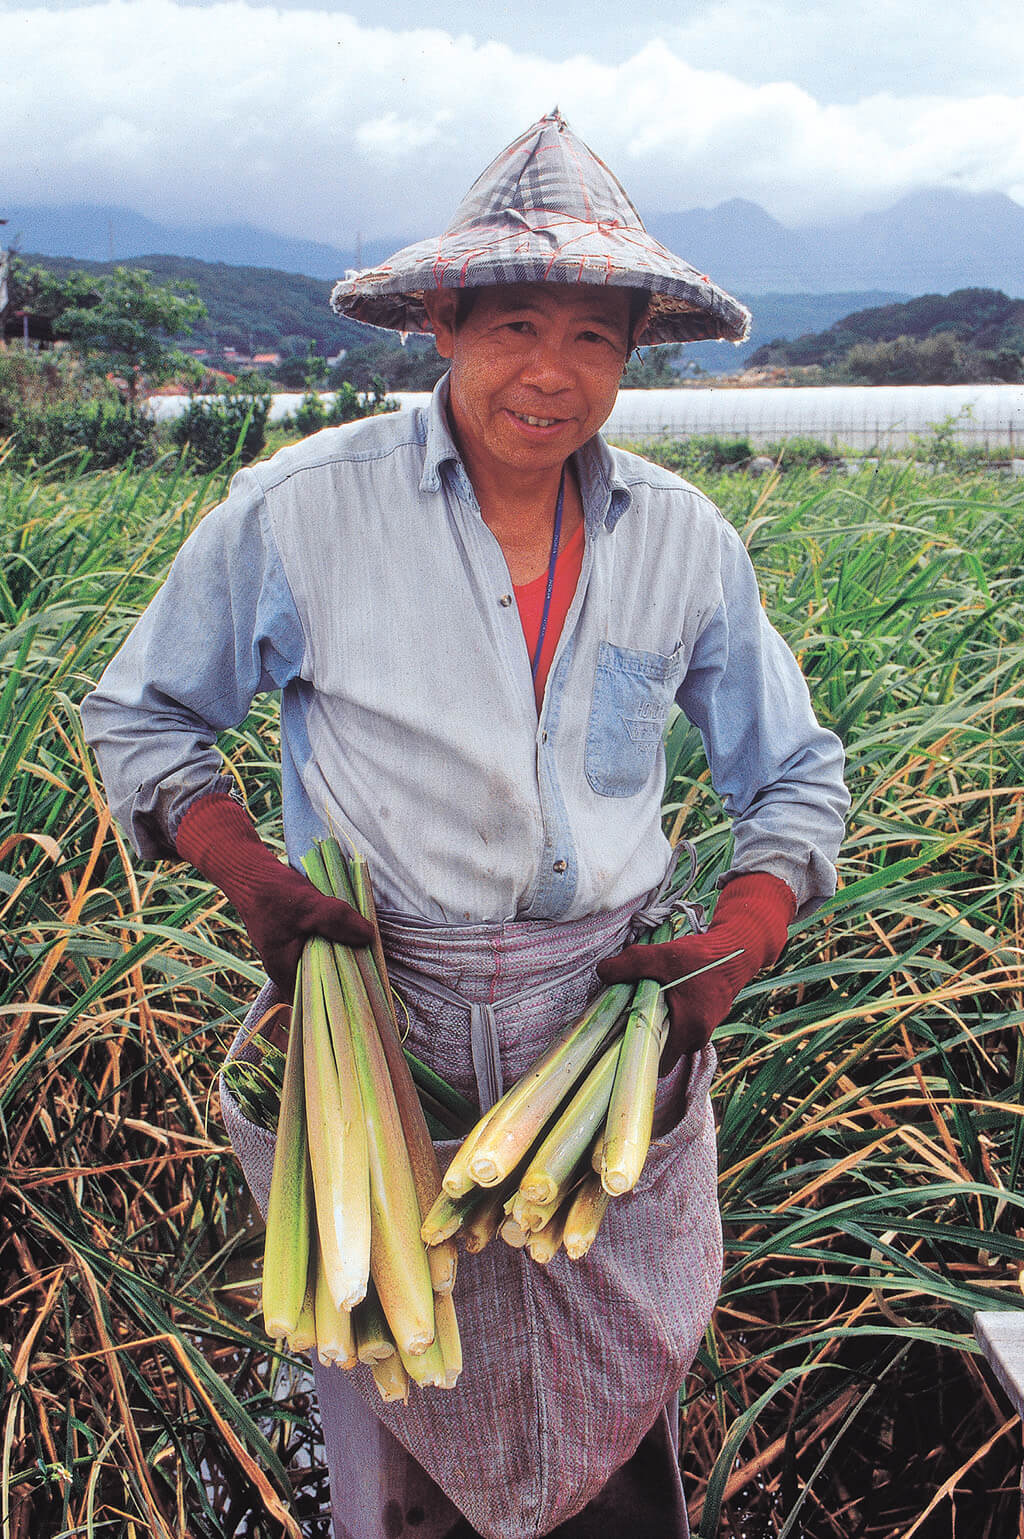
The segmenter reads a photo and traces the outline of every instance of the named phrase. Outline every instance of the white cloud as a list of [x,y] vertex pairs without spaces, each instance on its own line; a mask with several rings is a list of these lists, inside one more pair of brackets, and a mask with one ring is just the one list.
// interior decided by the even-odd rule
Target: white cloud
[[[501,42],[521,52],[526,38],[531,49],[552,60],[563,60],[581,52],[615,67],[629,51],[661,38],[697,69],[721,69],[754,85],[791,80],[825,102],[850,102],[887,91],[962,97],[1018,91],[1024,76],[1024,29],[1020,25],[1020,0],[974,0],[970,7],[944,0],[782,0],[673,0],[629,0],[628,8],[586,0],[446,0],[439,15],[448,34]],[[381,26],[381,0],[315,0],[315,10],[351,16],[365,26]],[[423,25],[423,0],[388,0],[386,19],[390,31],[407,32]],[[286,11],[310,10],[310,0],[246,0],[251,5]],[[91,0],[13,0],[21,8],[69,9]],[[178,0],[201,8],[218,0]],[[0,12],[13,2],[0,0]]]
[[420,120],[409,117],[401,117],[394,111],[387,112],[376,118],[360,124],[355,131],[355,140],[359,147],[369,155],[385,157],[391,160],[405,160],[410,153],[438,143],[447,127],[455,118],[450,108],[436,111],[428,117]]
[[[922,94],[905,66],[908,89],[879,90],[877,70],[869,93],[839,101],[791,80],[766,78],[766,27],[776,26],[780,66],[794,55],[795,22],[812,28],[803,58],[827,45],[819,10],[791,1],[748,10],[745,0],[719,6],[615,62],[579,55],[558,61],[513,45],[430,28],[403,30],[364,25],[342,12],[273,8],[223,0],[199,8],[161,0],[108,0],[57,11],[40,6],[3,12],[4,46],[0,56],[0,141],[5,151],[1,195],[10,205],[102,200],[182,223],[240,222],[344,244],[360,233],[415,237],[434,233],[487,160],[537,116],[555,105],[619,175],[641,210],[672,210],[747,196],[791,223],[884,205],[915,186],[947,184],[978,191],[1024,189],[1024,94]],[[891,43],[909,27],[910,0],[887,0]],[[966,59],[975,60],[980,22],[960,22]],[[867,0],[858,24],[877,38],[880,0]],[[1004,59],[1022,47],[1010,27],[1000,37]],[[879,46],[890,75],[898,75],[894,53]],[[843,29],[830,35],[833,52],[847,40]]]
[[1024,80],[1024,31],[1020,24],[1020,0],[975,0],[970,6],[945,0],[846,0],[717,0],[692,8],[689,16],[677,9],[659,31],[677,54],[699,68],[724,67],[755,83],[795,80],[827,102],[852,102],[886,92],[961,97],[1019,91]]

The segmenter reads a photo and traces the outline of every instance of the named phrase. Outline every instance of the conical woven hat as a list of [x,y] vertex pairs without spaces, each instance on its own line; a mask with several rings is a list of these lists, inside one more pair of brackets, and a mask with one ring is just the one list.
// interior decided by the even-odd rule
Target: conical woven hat
[[556,110],[530,127],[492,162],[470,189],[442,236],[410,245],[376,267],[347,275],[333,290],[331,304],[338,313],[376,326],[406,332],[431,331],[421,296],[428,290],[533,282],[604,285],[645,290],[651,296],[642,342],[649,344],[710,339],[744,340],[751,318],[745,307],[650,235],[618,180],[573,132]]

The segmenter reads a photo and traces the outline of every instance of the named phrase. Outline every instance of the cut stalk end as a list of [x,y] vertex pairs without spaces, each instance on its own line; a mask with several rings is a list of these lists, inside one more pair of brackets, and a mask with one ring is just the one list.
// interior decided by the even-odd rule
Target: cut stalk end
[[528,1235],[514,1218],[510,1216],[505,1218],[499,1227],[498,1232],[503,1240],[513,1248],[522,1249],[527,1243]]
[[470,1160],[470,1174],[474,1183],[483,1187],[491,1187],[500,1183],[509,1172],[493,1156],[478,1156]]
[[426,1352],[434,1343],[435,1338],[433,1333],[420,1332],[408,1336],[403,1345],[403,1352],[409,1356],[416,1357]]
[[372,1374],[382,1399],[386,1403],[407,1402],[409,1394],[409,1378],[397,1353],[393,1351],[387,1358],[370,1364]]

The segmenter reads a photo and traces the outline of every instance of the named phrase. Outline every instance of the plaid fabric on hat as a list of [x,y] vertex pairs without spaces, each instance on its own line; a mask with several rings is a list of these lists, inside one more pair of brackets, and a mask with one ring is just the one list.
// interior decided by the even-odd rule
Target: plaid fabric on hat
[[426,290],[533,282],[588,283],[644,290],[650,298],[643,345],[709,339],[744,340],[750,328],[748,309],[650,236],[619,181],[555,111],[537,122],[498,155],[472,186],[442,236],[407,246],[379,266],[349,275],[336,285],[330,301],[336,312],[375,326],[407,332],[432,330],[421,300]]

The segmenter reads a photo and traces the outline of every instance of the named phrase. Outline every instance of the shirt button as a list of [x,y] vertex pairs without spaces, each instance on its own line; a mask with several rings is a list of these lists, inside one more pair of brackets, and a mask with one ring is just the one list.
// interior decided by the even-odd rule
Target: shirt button
[[513,598],[511,594],[505,594],[500,597],[499,602],[501,606],[507,608],[511,606],[513,602]]
[[567,861],[564,859],[559,859],[553,863],[553,871],[558,874],[563,874],[567,869]]
[[546,730],[541,732],[541,743],[547,743],[548,739],[548,733]]

